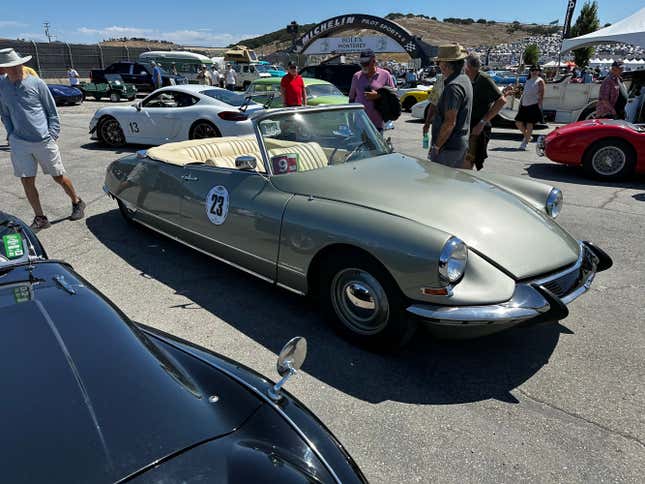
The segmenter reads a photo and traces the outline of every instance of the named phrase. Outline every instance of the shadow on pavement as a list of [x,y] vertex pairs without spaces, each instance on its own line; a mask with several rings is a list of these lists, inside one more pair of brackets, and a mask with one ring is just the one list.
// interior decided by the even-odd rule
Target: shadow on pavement
[[[309,355],[303,369],[322,382],[356,398],[374,403],[389,400],[419,404],[453,404],[491,399],[518,403],[509,392],[527,380],[546,364],[562,333],[569,331],[557,323],[510,331],[487,338],[460,342],[436,341],[424,331],[420,331],[411,344],[395,355],[378,355],[354,347],[338,336],[324,323],[310,300],[277,288],[148,230],[127,224],[115,209],[86,219],[88,228],[104,245],[140,272],[141,276],[157,280],[189,299],[190,303],[158,308],[165,313],[202,307],[276,354],[287,340],[296,335],[308,338]],[[151,320],[140,322],[154,327],[156,322]]]
[[129,145],[124,146],[117,148],[112,148],[101,144],[97,142],[92,142],[84,144],[79,147],[86,150],[95,151],[106,151],[113,152],[116,154],[123,154],[134,153],[139,150],[147,148],[149,146],[135,145],[137,146]]
[[[562,164],[550,163],[535,163],[525,168],[530,177],[544,180],[570,183],[583,185],[637,189],[643,188],[645,181],[645,176],[641,175],[636,175],[632,180],[610,182],[595,180],[589,177],[585,174],[580,166],[570,166]],[[634,198],[638,200],[638,195],[634,195]]]
[[645,193],[639,193],[641,194],[636,194],[631,197],[638,201],[642,201],[645,202]]

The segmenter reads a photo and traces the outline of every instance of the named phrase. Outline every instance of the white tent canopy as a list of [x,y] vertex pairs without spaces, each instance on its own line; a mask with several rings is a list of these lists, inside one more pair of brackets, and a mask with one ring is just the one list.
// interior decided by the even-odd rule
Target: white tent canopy
[[617,22],[610,26],[588,34],[577,37],[564,40],[562,44],[562,53],[575,49],[601,43],[609,43],[618,42],[631,44],[645,48],[645,8],[642,9],[630,16]]

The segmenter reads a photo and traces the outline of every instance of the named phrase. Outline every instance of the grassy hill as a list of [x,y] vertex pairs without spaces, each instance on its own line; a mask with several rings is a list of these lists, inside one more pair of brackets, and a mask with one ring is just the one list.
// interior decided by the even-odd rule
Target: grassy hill
[[[529,35],[540,32],[548,28],[534,24],[491,22],[482,20],[464,19],[467,23],[453,23],[461,19],[452,19],[446,22],[422,16],[410,14],[391,14],[387,16],[414,34],[422,38],[427,42],[434,45],[446,43],[457,42],[467,47],[473,47],[481,45],[496,45],[501,43],[510,42],[524,38]],[[242,40],[238,43],[267,54],[290,47],[291,38],[284,28],[276,31],[257,37]],[[363,35],[377,35],[375,31],[363,30],[351,30],[332,35],[340,36]],[[307,24],[300,26],[300,33],[305,32],[316,24]]]

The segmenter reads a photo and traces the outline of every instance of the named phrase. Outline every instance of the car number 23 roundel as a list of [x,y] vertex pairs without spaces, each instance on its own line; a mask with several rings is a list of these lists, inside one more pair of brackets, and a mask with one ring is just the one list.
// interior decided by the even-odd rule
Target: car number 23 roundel
[[224,223],[227,217],[229,208],[229,192],[225,187],[220,185],[212,188],[208,193],[206,197],[206,214],[212,224],[219,225]]

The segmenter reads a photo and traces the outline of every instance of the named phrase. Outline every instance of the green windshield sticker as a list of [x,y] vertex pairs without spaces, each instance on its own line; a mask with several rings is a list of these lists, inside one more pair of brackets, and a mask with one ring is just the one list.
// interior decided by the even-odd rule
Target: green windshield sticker
[[5,248],[5,254],[8,259],[14,259],[22,257],[24,253],[22,238],[19,234],[8,234],[3,236],[4,250]]
[[30,291],[28,286],[20,286],[13,289],[15,303],[21,303],[28,302],[31,298]]

